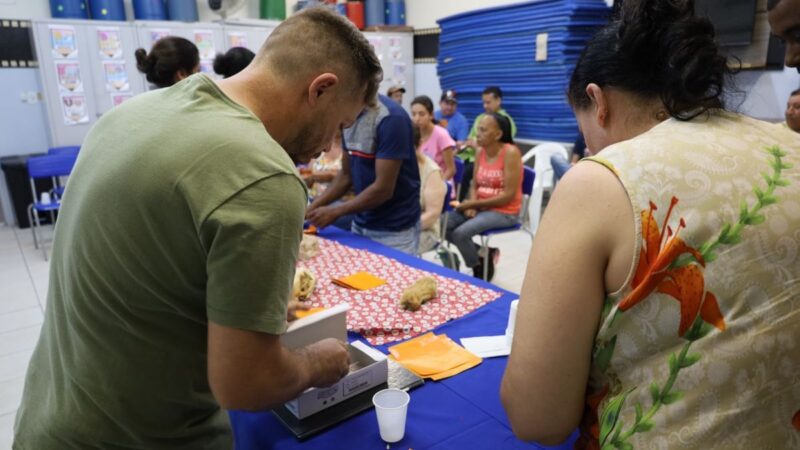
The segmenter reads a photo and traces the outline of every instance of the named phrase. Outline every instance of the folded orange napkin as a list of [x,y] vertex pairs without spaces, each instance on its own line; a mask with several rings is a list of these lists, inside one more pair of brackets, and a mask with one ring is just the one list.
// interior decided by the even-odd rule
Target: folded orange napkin
[[299,309],[295,311],[295,316],[299,319],[322,311],[326,309],[327,308],[321,307],[317,307],[315,308],[310,308],[306,310]]
[[333,283],[343,287],[359,290],[368,290],[382,285],[386,283],[386,281],[367,272],[357,272],[357,273],[344,277],[337,278],[332,280]]
[[436,335],[432,333],[428,333],[403,343],[390,347],[389,351],[392,358],[419,376],[438,380],[452,376],[462,372],[481,363],[482,359],[460,346],[445,335]]

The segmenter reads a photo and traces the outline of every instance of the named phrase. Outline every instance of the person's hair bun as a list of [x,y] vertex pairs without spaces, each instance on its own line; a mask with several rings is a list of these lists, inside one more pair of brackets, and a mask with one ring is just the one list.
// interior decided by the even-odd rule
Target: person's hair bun
[[710,109],[722,108],[725,80],[728,73],[727,59],[720,54],[715,38],[714,28],[709,20],[694,16],[694,2],[690,0],[628,0],[623,5],[618,18],[602,30],[588,43],[577,64],[570,83],[569,93],[570,101],[576,106],[585,106],[589,100],[584,90],[589,83],[620,88],[644,98],[660,98],[670,115],[681,120],[689,120]]
[[233,47],[224,54],[218,54],[213,63],[214,72],[226,78],[228,78],[238,73],[250,64],[256,55],[247,48],[239,47]]
[[148,59],[148,56],[146,50],[142,48],[136,49],[134,54],[137,62],[137,68],[141,73],[146,73],[152,70],[153,63],[152,59]]

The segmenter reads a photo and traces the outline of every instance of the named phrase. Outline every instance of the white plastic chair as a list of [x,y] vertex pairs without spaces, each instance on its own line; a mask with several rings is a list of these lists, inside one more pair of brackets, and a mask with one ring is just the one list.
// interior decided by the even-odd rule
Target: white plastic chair
[[566,147],[559,143],[551,142],[547,142],[535,146],[531,149],[522,157],[523,165],[532,158],[535,158],[534,163],[534,170],[536,174],[534,182],[533,190],[529,204],[529,209],[528,219],[530,222],[527,226],[532,236],[536,233],[541,216],[543,198],[545,190],[552,191],[554,184],[554,175],[551,163],[551,157],[556,154],[560,154],[567,160],[569,160],[569,153]]

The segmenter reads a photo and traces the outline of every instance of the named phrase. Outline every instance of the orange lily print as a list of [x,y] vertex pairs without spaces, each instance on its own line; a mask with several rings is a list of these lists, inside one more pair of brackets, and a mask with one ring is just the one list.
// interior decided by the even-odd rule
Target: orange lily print
[[[667,224],[679,199],[672,196],[669,209],[660,230],[653,214],[658,207],[650,201],[649,209],[641,212],[643,246],[640,255],[640,259],[632,284],[633,289],[618,305],[620,311],[626,311],[640,302],[655,291],[669,295],[680,303],[680,315],[679,336],[683,336],[692,325],[698,315],[705,321],[721,330],[725,330],[725,323],[714,294],[705,291],[704,278],[701,267],[706,265],[702,254],[684,242],[679,236],[680,230],[686,227],[685,221],[681,217],[678,228],[674,232]],[[679,257],[686,254],[693,256],[698,263],[678,266],[674,264]]]

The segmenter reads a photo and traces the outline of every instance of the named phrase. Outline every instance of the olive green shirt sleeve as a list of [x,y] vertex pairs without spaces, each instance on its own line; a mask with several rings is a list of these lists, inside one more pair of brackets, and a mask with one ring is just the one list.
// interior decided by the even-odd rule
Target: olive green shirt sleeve
[[287,305],[290,295],[302,232],[306,200],[306,194],[297,177],[287,174],[277,174],[258,181],[234,195],[208,216],[201,226],[201,239],[207,253],[207,273],[208,277],[206,307],[208,320],[223,326],[273,334],[282,334],[286,328]]

